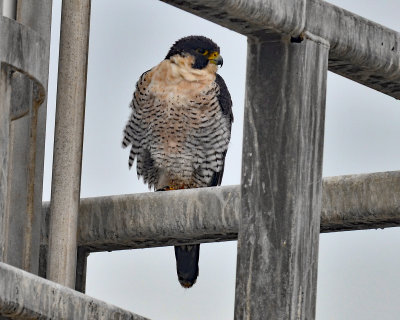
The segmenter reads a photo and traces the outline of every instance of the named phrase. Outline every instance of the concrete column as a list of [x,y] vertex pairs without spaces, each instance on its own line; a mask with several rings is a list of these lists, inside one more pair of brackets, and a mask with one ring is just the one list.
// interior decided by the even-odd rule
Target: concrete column
[[328,45],[321,39],[309,40],[311,36],[294,39],[271,34],[267,39],[248,38],[248,50],[242,172],[241,193],[242,197],[241,216],[239,224],[235,319],[311,320],[315,318],[315,311],[318,247],[321,203],[322,163],[326,83],[328,56]]
[[81,168],[83,135],[88,51],[90,19],[90,0],[64,0],[62,7],[58,85],[54,148],[51,205],[49,251],[48,270],[47,274],[49,279],[71,288],[75,286],[77,251],[77,223],[80,193]]

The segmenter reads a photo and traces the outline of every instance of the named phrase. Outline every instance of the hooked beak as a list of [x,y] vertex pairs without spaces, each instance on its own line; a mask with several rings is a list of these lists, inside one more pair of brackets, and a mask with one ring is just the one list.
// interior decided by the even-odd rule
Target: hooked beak
[[214,60],[216,64],[221,66],[221,68],[223,64],[223,60],[222,56],[219,55],[215,60]]
[[223,59],[221,55],[218,54],[216,55],[213,54],[212,57],[209,58],[210,63],[217,64],[215,65],[220,65],[222,68],[223,63]]

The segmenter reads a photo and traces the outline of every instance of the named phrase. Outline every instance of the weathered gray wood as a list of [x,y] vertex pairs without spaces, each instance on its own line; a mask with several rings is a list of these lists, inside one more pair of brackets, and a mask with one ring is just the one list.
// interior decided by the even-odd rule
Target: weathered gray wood
[[86,287],[86,282],[87,264],[87,260],[90,253],[90,252],[87,248],[83,247],[78,247],[77,254],[77,260],[76,277],[75,290],[79,291],[80,292],[85,293]]
[[52,179],[50,231],[48,267],[47,274],[48,278],[59,283],[72,288],[75,286],[75,282],[77,251],[77,229],[80,189],[84,117],[86,93],[86,82],[90,20],[90,0],[72,0],[63,2],[61,27],[57,101]]
[[329,57],[329,70],[391,96],[400,100],[400,33],[373,22],[341,8],[324,1],[318,0],[309,0],[307,3],[307,18],[305,30],[317,35],[329,41],[331,46]]
[[232,30],[248,36],[259,36],[278,31],[288,34],[298,35],[304,30],[305,22],[307,0],[288,0],[284,1],[278,0],[266,0],[262,1],[252,0],[241,1],[233,0],[161,0],[165,2],[219,24]]
[[[38,139],[38,124],[45,127],[45,121],[38,121],[39,107],[43,102],[47,85],[49,54],[50,20],[43,21],[43,16],[51,17],[51,7],[34,16],[36,20],[47,25],[47,29],[42,34],[23,21],[17,19],[19,23],[4,17],[0,17],[0,58],[3,69],[7,64],[10,71],[8,77],[10,94],[9,113],[2,112],[1,117],[8,117],[7,124],[8,135],[7,142],[1,142],[0,148],[9,150],[7,157],[2,160],[8,163],[2,166],[7,178],[2,187],[7,190],[7,197],[0,196],[0,202],[4,202],[6,209],[0,213],[6,217],[2,226],[5,230],[0,235],[3,240],[2,253],[2,260],[34,273],[38,273],[40,232],[42,175],[43,171],[44,143],[44,134]],[[36,165],[36,160],[41,157],[41,171]],[[47,35],[47,40],[42,37]],[[45,110],[40,114],[45,114]]]
[[[9,210],[8,206],[9,202],[8,197],[9,196],[8,171],[10,151],[10,129],[11,107],[11,78],[8,66],[0,66],[0,141],[0,262],[7,260],[8,239]],[[2,0],[0,0],[0,16],[3,7]],[[3,317],[0,312],[0,320],[7,320],[10,318]]]
[[[90,251],[87,247],[81,246],[77,248],[77,259],[76,276],[76,280],[74,289],[80,292],[85,293],[86,287],[87,260],[90,253]],[[40,246],[39,274],[42,278],[47,278],[47,265],[48,249],[47,240],[46,243],[42,242]],[[48,229],[49,224],[43,223],[41,224],[46,227],[44,228]],[[43,217],[49,218],[49,214]],[[47,212],[49,213],[49,209]]]
[[[33,214],[33,192],[34,182],[32,178],[32,170],[34,170],[34,161],[32,164],[32,156],[35,146],[35,131],[36,113],[33,108],[32,83],[27,77],[17,72],[13,72],[11,76],[11,108],[15,113],[16,109],[27,110],[28,112],[21,117],[10,122],[10,150],[8,180],[10,193],[9,196],[9,209],[8,230],[7,263],[33,273],[37,273],[38,256],[32,256],[31,246]],[[39,224],[36,233],[40,232]]]
[[248,39],[248,49],[246,89],[241,193],[242,211],[239,225],[235,307],[235,319],[311,320],[315,318],[316,289],[320,216],[322,191],[322,163],[328,46],[321,42],[305,39],[300,43],[290,43],[290,37],[278,38]]
[[[24,269],[37,274],[39,262],[39,248],[40,238],[42,190],[43,182],[44,157],[46,126],[47,100],[47,94],[39,108],[38,101],[33,100],[32,117],[31,116],[32,127],[30,139],[25,139],[25,144],[30,143],[31,147],[30,160],[27,172],[30,178],[29,191],[32,205],[28,207],[26,211],[30,213],[30,218],[26,219],[30,224],[25,232],[25,247],[26,257],[30,256],[29,260],[25,259],[25,264]],[[43,86],[47,91],[50,51],[50,43],[52,8],[52,0],[31,0],[29,1],[19,1],[16,15],[17,21],[35,31],[44,40],[43,55],[39,58],[44,61],[43,66]],[[31,81],[30,88],[18,93],[19,96],[23,96],[37,98],[37,88],[34,81]],[[24,124],[20,122],[18,130],[23,131]],[[24,139],[21,134],[17,134],[20,141]],[[22,149],[23,144],[20,144]]]
[[8,265],[0,262],[0,314],[7,316],[13,319],[54,319],[70,320],[85,319],[107,320],[111,319],[126,320],[146,320],[146,318],[140,316],[107,303],[101,301],[73,290]]
[[[150,193],[102,197],[82,199],[80,203],[78,233],[78,246],[87,247],[91,252],[98,251],[107,251],[123,249],[174,245],[180,243],[192,243],[234,240],[237,238],[240,198],[240,189],[236,186],[229,187],[201,188],[194,190],[189,190],[172,191],[168,193]],[[44,203],[42,223],[42,246],[47,245],[48,235],[48,229],[49,203]]]
[[10,148],[11,144],[10,143],[11,138],[10,135],[10,121],[11,99],[11,78],[8,66],[0,65],[0,261],[7,261],[8,235],[9,213],[9,205],[10,187],[8,182],[9,176],[9,159],[11,151]]
[[400,99],[400,34],[397,32],[333,5],[323,0],[284,0],[267,0],[263,1],[255,0],[238,1],[234,0],[161,0],[170,4],[248,36],[261,36],[273,32],[278,32],[296,37],[308,31],[325,39],[330,43],[329,68],[332,71],[398,99]]
[[321,232],[329,232],[353,230],[372,229],[400,226],[400,171],[388,172],[325,178],[324,180],[323,201],[323,206],[321,214]]
[[[182,190],[165,193],[147,193],[82,199],[79,210],[78,245],[94,251],[106,251],[164,246],[179,244],[236,240],[239,226],[240,202],[240,186],[227,186],[225,187],[202,188],[194,190]],[[333,177],[323,179],[323,196],[320,232],[329,232],[383,228],[400,226],[400,171]],[[43,250],[47,246],[48,236],[49,203],[45,202],[43,206],[42,231],[41,242]]]
[[[29,1],[19,1],[17,9],[17,21],[31,28],[40,34],[45,41],[48,42],[48,47],[49,45],[51,24],[52,12],[52,0],[31,0]],[[46,54],[49,55],[49,52]]]
[[[2,158],[2,177],[0,201],[2,209],[0,210],[1,220],[1,256],[0,260],[32,272],[38,272],[39,249],[31,251],[33,231],[33,191],[34,181],[33,177],[35,146],[36,111],[40,101],[35,108],[36,102],[32,95],[28,93],[24,95],[26,89],[32,90],[32,85],[30,80],[14,71],[8,66],[3,65],[2,88],[1,98],[2,102],[1,118],[4,123],[1,142]],[[39,247],[40,233],[40,222],[41,212],[39,211],[34,243]],[[17,110],[21,110],[24,116],[13,120],[13,117],[21,115]],[[20,109],[16,106],[20,104],[24,104]],[[27,114],[23,113],[28,110]]]
[[39,95],[43,98],[45,95],[44,85],[48,76],[48,63],[45,59],[48,54],[48,46],[45,39],[36,31],[8,18],[0,16],[0,37],[1,41],[0,50],[0,60],[3,64],[7,64],[34,80],[39,87]]
[[14,72],[12,75],[11,80],[12,91],[11,110],[10,119],[15,123],[19,119],[27,115],[30,111],[32,104],[32,82],[29,78],[18,72]]
[[[31,162],[34,151],[35,110],[43,100],[44,92],[44,87],[40,82],[47,76],[45,70],[49,60],[44,61],[44,53],[47,48],[43,48],[44,41],[37,32],[10,19],[0,16],[0,59],[2,71],[1,97],[0,98],[2,105],[0,113],[2,124],[0,149],[1,155],[0,213],[1,217],[0,244],[0,259],[26,269],[33,272],[37,272],[38,256],[32,256],[30,249],[32,230],[31,226],[32,206],[32,188],[33,184],[32,173],[35,164]],[[27,81],[13,71],[17,70],[33,79],[38,87],[33,98],[30,91],[22,100],[17,99],[21,92],[31,88]],[[38,221],[35,241],[38,245],[40,225]],[[15,119],[24,115],[30,119],[17,120]],[[17,104],[24,104],[22,108],[17,108]],[[18,126],[17,122],[24,122],[22,126]],[[40,218],[40,210],[36,214]],[[21,194],[19,199],[17,192]],[[38,199],[40,205],[42,199]],[[23,145],[28,147],[24,150]],[[26,83],[21,87],[22,82]],[[20,133],[19,128],[23,129]]]

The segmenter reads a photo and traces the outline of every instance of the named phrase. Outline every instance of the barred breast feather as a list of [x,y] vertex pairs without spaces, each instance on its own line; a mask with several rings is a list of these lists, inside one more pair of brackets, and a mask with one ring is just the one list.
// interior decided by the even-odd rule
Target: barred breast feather
[[220,185],[223,173],[225,157],[230,139],[231,126],[233,119],[231,107],[232,103],[230,96],[223,79],[217,73],[204,70],[198,71],[187,74],[184,68],[177,68],[175,63],[165,60],[159,65],[143,74],[137,83],[131,104],[131,116],[124,130],[123,147],[130,147],[129,168],[137,158],[137,173],[150,188],[158,189],[168,186],[174,188],[190,188]]

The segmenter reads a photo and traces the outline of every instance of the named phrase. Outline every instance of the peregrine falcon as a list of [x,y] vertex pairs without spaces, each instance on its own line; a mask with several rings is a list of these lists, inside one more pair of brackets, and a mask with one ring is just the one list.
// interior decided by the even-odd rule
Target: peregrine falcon
[[[218,65],[222,66],[223,60],[220,54],[220,48],[211,40],[202,36],[187,36],[175,42],[162,62],[156,66],[142,74],[137,83],[131,104],[131,115],[125,128],[122,144],[124,148],[130,146],[129,169],[137,158],[137,173],[150,188],[160,191],[216,186],[220,186],[223,174],[225,158],[230,138],[233,119],[231,98],[223,78],[217,74]],[[199,269],[198,264],[200,244],[175,246],[178,280],[185,289],[191,287],[196,281]]]

